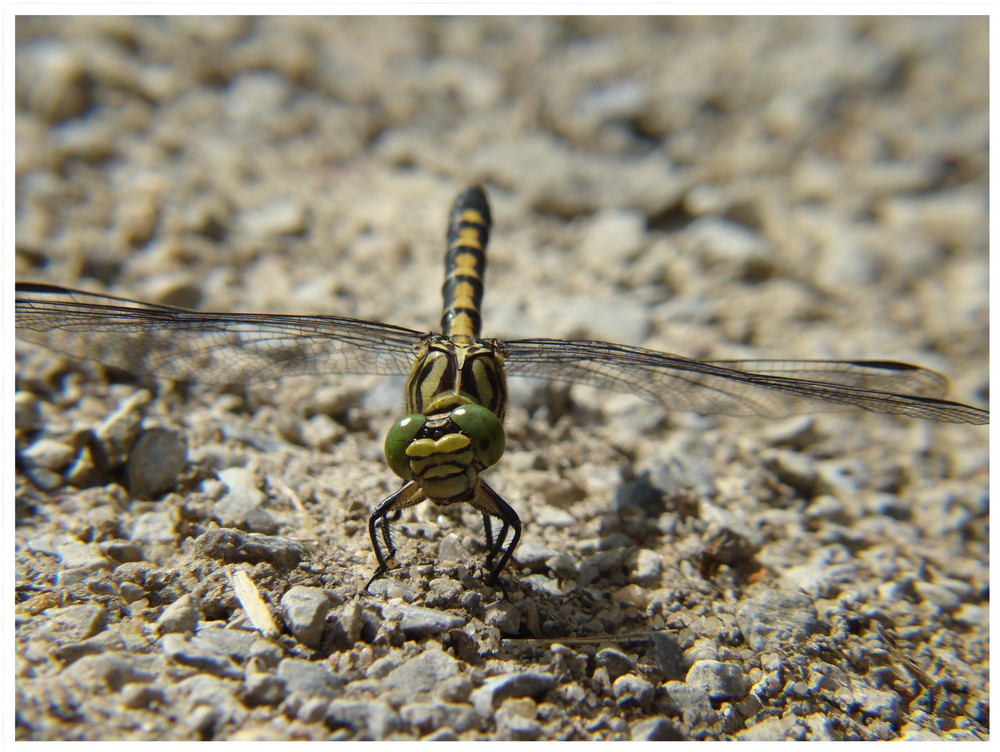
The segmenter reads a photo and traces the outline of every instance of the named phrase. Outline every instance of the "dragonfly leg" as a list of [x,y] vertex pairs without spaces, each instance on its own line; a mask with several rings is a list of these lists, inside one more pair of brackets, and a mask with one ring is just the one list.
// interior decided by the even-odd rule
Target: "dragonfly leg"
[[[480,481],[478,490],[471,503],[485,515],[498,518],[502,523],[501,531],[495,540],[491,540],[491,530],[487,522],[487,542],[490,548],[487,558],[487,563],[490,568],[488,584],[497,584],[501,572],[509,560],[519,540],[521,532],[521,524],[518,515],[495,491],[484,482]],[[505,548],[503,544],[509,529],[513,529],[513,535]],[[498,563],[493,566],[493,560],[503,549],[503,554]]]
[[492,526],[489,515],[485,512],[481,511],[483,519],[485,537],[486,541],[487,555],[487,563],[489,567],[492,563],[492,559],[494,555],[494,543],[492,531]]
[[[405,484],[398,490],[379,503],[373,511],[369,519],[369,534],[378,564],[375,572],[365,586],[366,592],[374,581],[384,575],[388,570],[388,562],[395,554],[396,550],[391,538],[391,523],[399,519],[403,510],[423,500],[423,495],[419,486],[412,481]],[[378,539],[380,533],[386,549],[384,554]]]
[[490,515],[482,511],[485,532],[487,552],[486,561],[488,568],[492,568],[494,560],[502,549],[503,542],[507,535],[510,526],[507,521],[503,521],[502,526],[499,533],[495,539],[492,534],[492,525]]

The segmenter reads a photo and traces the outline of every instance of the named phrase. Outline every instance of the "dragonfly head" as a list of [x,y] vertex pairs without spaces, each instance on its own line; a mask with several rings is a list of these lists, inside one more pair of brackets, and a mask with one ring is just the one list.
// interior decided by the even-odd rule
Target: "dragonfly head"
[[440,504],[469,500],[473,493],[476,479],[481,471],[497,462],[505,449],[505,435],[499,418],[487,408],[476,404],[465,404],[452,409],[449,413],[438,416],[428,416],[417,413],[405,416],[394,423],[387,434],[385,442],[385,456],[390,467],[401,479],[417,481],[429,499]]

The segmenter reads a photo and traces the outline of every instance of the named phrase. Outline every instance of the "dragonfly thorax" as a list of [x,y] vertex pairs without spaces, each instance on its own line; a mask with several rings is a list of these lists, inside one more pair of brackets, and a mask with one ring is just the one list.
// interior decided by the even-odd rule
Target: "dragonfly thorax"
[[428,498],[439,504],[467,501],[473,496],[479,472],[499,461],[505,447],[505,437],[500,420],[488,408],[473,404],[464,404],[443,415],[426,416],[421,414],[411,414],[399,420],[390,428],[385,441],[385,455],[390,468],[401,478],[417,482]]
[[423,341],[409,376],[406,388],[406,405],[408,413],[430,415],[445,413],[462,404],[480,405],[488,409],[502,421],[504,417],[507,391],[501,351],[492,340],[475,340],[469,343],[456,342],[442,335],[427,335]]

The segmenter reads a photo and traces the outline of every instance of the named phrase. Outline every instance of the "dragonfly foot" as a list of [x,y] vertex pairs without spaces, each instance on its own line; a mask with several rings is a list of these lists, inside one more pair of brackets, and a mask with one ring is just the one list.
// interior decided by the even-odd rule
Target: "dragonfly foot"
[[386,568],[380,565],[371,577],[367,582],[364,588],[364,592],[371,594],[370,590],[370,586],[377,580],[382,578],[386,573]]

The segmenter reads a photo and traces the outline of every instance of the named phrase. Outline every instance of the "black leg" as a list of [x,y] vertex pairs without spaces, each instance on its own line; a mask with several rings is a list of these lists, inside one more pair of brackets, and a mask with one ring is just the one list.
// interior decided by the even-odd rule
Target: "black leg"
[[503,547],[503,543],[511,526],[504,520],[495,541],[488,541],[489,549],[486,559],[488,567],[492,568],[494,560],[500,553]]
[[[371,542],[378,562],[376,570],[365,586],[366,591],[374,581],[384,575],[388,570],[388,561],[394,557],[396,550],[391,539],[390,523],[396,521],[400,518],[402,510],[417,503],[423,499],[422,493],[419,486],[411,481],[406,483],[398,490],[380,502],[372,512],[368,524]],[[384,554],[378,541],[380,532],[388,555]]]
[[[517,514],[495,491],[484,482],[480,480],[478,490],[471,503],[483,513],[500,519],[503,524],[500,533],[494,541],[487,540],[491,550],[487,557],[487,564],[491,567],[488,579],[488,584],[497,584],[501,572],[508,562],[519,540],[521,532],[521,523]],[[514,530],[510,541],[504,549],[503,543],[509,529]],[[499,562],[494,566],[492,561],[503,549],[503,554]]]
[[483,519],[487,550],[492,552],[493,546],[492,528],[489,515],[485,512],[481,510],[482,517]]

